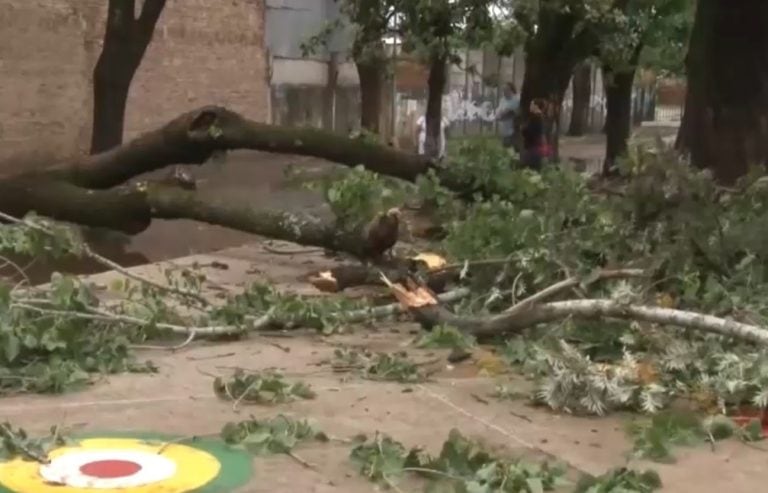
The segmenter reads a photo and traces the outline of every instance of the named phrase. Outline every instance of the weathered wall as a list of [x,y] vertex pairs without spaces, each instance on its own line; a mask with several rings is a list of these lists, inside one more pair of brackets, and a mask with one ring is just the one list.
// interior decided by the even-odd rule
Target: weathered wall
[[[0,160],[15,154],[44,153],[66,154],[86,151],[89,142],[92,103],[91,90],[91,71],[100,52],[106,16],[107,0],[0,0]],[[168,0],[145,58],[136,75],[129,96],[126,120],[126,139],[165,122],[180,112],[205,104],[224,104],[256,120],[266,120],[268,113],[268,80],[264,32],[264,0],[234,0],[226,2],[211,2],[203,0]]]

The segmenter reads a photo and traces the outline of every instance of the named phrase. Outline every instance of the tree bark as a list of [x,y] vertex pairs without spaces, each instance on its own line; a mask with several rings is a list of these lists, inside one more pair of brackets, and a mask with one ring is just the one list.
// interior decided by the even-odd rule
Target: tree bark
[[[401,151],[362,139],[353,138],[314,128],[289,128],[251,121],[223,107],[207,106],[181,115],[159,129],[148,132],[121,146],[106,152],[56,164],[52,168],[26,174],[30,177],[62,179],[81,187],[93,189],[106,189],[119,185],[136,176],[175,164],[203,164],[215,153],[235,149],[247,149],[278,153],[310,156],[353,167],[362,164],[371,171],[411,181],[436,166],[425,157]],[[446,179],[447,186],[454,186]]]
[[443,95],[447,80],[447,74],[448,62],[446,57],[442,56],[434,56],[431,61],[428,79],[428,95],[426,113],[426,130],[425,153],[429,158],[436,158],[439,154],[440,149],[442,144],[440,139],[441,135],[442,105]]
[[107,20],[103,48],[93,71],[93,90],[94,102],[91,143],[91,154],[99,153],[120,145],[122,141],[127,98],[132,80],[152,39],[155,27],[167,0],[146,0],[138,17],[135,17],[135,0],[109,0]]
[[274,238],[364,256],[368,240],[362,231],[340,231],[335,223],[325,223],[312,218],[283,212],[257,210],[222,199],[214,202],[202,201],[192,192],[149,182],[108,190],[142,174],[174,164],[202,164],[214,153],[234,149],[247,149],[314,156],[350,166],[364,164],[372,171],[412,181],[430,169],[436,169],[439,177],[445,168],[435,168],[430,160],[362,139],[350,138],[322,130],[307,128],[298,129],[286,128],[249,121],[238,114],[221,107],[205,107],[182,115],[159,129],[145,134],[128,143],[105,152],[59,163],[49,168],[21,174],[0,181],[0,211],[19,217],[31,211],[58,220],[135,234],[147,228],[153,218],[197,220]]
[[382,60],[358,60],[356,66],[360,83],[361,105],[361,127],[370,132],[379,134],[380,129],[382,103],[382,99],[385,77],[385,62]]
[[559,146],[558,123],[554,120],[559,117],[563,99],[572,75],[577,65],[587,57],[597,47],[597,38],[590,29],[583,28],[577,32],[578,24],[576,16],[570,13],[555,12],[550,9],[540,9],[538,28],[535,35],[529,37],[526,43],[525,71],[521,96],[521,105],[523,120],[527,119],[531,101],[541,98],[550,102],[553,111],[545,118],[548,139],[553,150],[555,161],[559,156]]
[[570,123],[568,133],[571,136],[581,136],[586,133],[588,124],[590,105],[592,75],[591,64],[582,62],[576,69],[573,76],[572,85],[572,110]]
[[606,119],[605,123],[606,143],[605,159],[603,165],[603,175],[607,176],[611,174],[618,158],[626,154],[632,126],[632,92],[637,66],[642,49],[642,45],[638,45],[635,49],[629,62],[631,68],[617,71],[607,64],[603,66],[606,98]]
[[765,165],[768,161],[768,29],[768,3],[760,0],[743,0],[736,2],[725,0],[699,0],[686,62],[688,87],[684,114],[677,140],[677,148],[689,154],[693,164],[700,168],[709,168],[721,183],[730,184],[747,172],[750,165]]
[[[57,163],[49,168],[20,174],[0,181],[0,211],[19,217],[31,211],[61,221],[136,234],[147,228],[153,218],[170,219],[192,219],[304,245],[315,246],[363,257],[369,248],[367,235],[361,230],[341,231],[335,222],[323,222],[311,217],[277,211],[261,210],[232,203],[226,198],[205,202],[193,192],[180,188],[181,184],[168,185],[167,181],[123,185],[128,181],[145,173],[176,164],[202,164],[217,152],[235,149],[246,149],[313,156],[349,166],[364,165],[374,172],[411,181],[432,169],[445,187],[466,195],[471,186],[452,175],[450,166],[439,166],[423,156],[407,153],[363,139],[352,138],[313,128],[287,128],[249,121],[238,114],[221,107],[208,106],[181,115],[159,129],[146,133],[127,143],[106,152]],[[499,191],[480,189],[481,193],[491,194]]]

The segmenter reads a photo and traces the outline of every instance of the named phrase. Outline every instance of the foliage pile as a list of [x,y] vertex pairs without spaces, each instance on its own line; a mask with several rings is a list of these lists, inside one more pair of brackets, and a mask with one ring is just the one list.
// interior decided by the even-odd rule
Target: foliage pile
[[[129,345],[158,334],[157,322],[178,322],[159,290],[148,284],[126,282],[114,287],[121,290],[125,300],[109,312],[100,306],[95,287],[87,285],[72,277],[55,273],[46,288],[33,288],[23,283],[14,285],[0,278],[0,368],[0,393],[31,392],[56,392],[89,384],[90,373],[145,372],[155,371],[152,363],[137,363],[131,354]],[[49,222],[31,215],[26,220],[32,227],[21,225],[4,226],[0,232],[0,251],[37,257],[44,256],[55,258],[70,254],[83,255],[82,239],[70,228]],[[176,284],[187,285],[183,279]],[[4,266],[15,265],[9,261]]]
[[[423,176],[415,185],[382,180],[365,170],[353,170],[332,183],[335,190],[353,188],[359,192],[345,192],[343,205],[338,196],[325,194],[333,207],[362,212],[375,208],[383,189],[387,197],[418,195],[425,203],[432,203],[445,234],[437,248],[452,261],[476,261],[495,258],[507,259],[511,275],[498,276],[498,269],[473,268],[469,278],[478,295],[457,307],[460,314],[489,314],[567,277],[578,276],[585,280],[577,290],[579,296],[724,316],[760,326],[768,313],[767,252],[763,239],[768,233],[765,182],[757,171],[744,178],[735,189],[718,188],[707,172],[695,170],[663,146],[633,149],[621,168],[619,181],[597,185],[587,177],[564,169],[548,169],[539,174],[510,167],[509,158],[497,144],[467,141],[453,151],[450,172],[476,192],[473,200],[463,200],[442,187],[434,175]],[[763,348],[732,338],[637,322],[567,320],[528,331],[515,340],[517,357],[523,371],[538,382],[537,400],[553,408],[578,413],[602,414],[615,409],[635,409],[653,413],[666,406],[673,397],[695,397],[705,410],[727,412],[731,407],[750,402],[763,409],[768,403],[766,353]],[[605,283],[585,282],[600,268],[640,268],[648,273],[647,278]]]
[[[567,277],[579,276],[578,296],[706,313],[763,326],[768,309],[765,235],[767,227],[765,180],[756,172],[744,178],[735,189],[718,188],[707,173],[692,169],[672,152],[663,148],[633,150],[621,169],[619,181],[596,185],[585,176],[558,167],[535,173],[510,167],[510,158],[497,144],[466,142],[454,149],[450,169],[440,178],[463,182],[472,193],[459,198],[443,187],[434,173],[422,177],[414,184],[382,178],[361,168],[349,170],[320,185],[332,210],[344,224],[358,224],[376,211],[415,196],[431,205],[444,237],[432,247],[454,262],[468,262],[466,281],[475,292],[455,309],[459,315],[488,315]],[[762,409],[768,404],[768,361],[764,348],[732,338],[631,321],[581,320],[570,319],[527,330],[508,343],[506,353],[537,385],[536,400],[556,409],[577,413],[602,414],[619,408],[656,412],[677,397],[693,397],[706,411],[726,413],[733,407],[749,402]],[[120,283],[126,301],[105,313],[89,288],[66,276],[55,276],[50,289],[37,291],[4,285],[0,302],[4,303],[0,379],[5,390],[60,390],[73,382],[87,382],[87,372],[139,369],[130,359],[129,344],[166,331],[182,332],[188,327],[224,325],[244,330],[258,317],[268,316],[270,322],[284,327],[309,326],[331,333],[345,324],[349,313],[362,305],[339,298],[310,299],[279,293],[269,286],[256,284],[217,307],[196,307],[196,316],[178,316],[178,304],[195,305],[188,297],[172,296],[145,282]],[[21,225],[2,228],[2,249],[31,254],[83,253],[81,243],[65,228],[44,222],[45,232]],[[647,277],[611,282],[592,282],[596,270],[620,268],[644,269]],[[175,278],[174,291],[196,292],[204,278],[189,271]],[[472,261],[503,259],[505,269],[474,267]],[[384,375],[397,365],[395,360],[382,362]],[[456,340],[454,344],[468,346],[473,342]]]

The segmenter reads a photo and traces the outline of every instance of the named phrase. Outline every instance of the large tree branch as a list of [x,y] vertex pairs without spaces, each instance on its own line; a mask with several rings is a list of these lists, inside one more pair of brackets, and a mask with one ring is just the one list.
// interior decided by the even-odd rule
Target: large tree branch
[[[576,280],[570,279],[556,284],[527,299],[503,313],[490,316],[457,316],[440,305],[436,297],[428,290],[411,282],[407,289],[384,278],[399,301],[408,308],[416,320],[428,330],[438,325],[449,325],[480,338],[485,338],[513,334],[542,323],[547,323],[569,318],[585,319],[608,318],[641,321],[662,325],[697,330],[745,340],[761,344],[768,344],[768,330],[760,327],[704,314],[680,310],[626,303],[607,299],[589,299],[558,301],[540,304],[536,303],[576,285]],[[641,271],[632,270],[602,271],[596,278],[606,279],[644,275]]]
[[374,172],[413,181],[431,167],[432,163],[422,156],[403,152],[358,138],[350,138],[326,131],[310,128],[289,128],[254,122],[223,107],[208,106],[181,115],[159,129],[144,134],[126,144],[106,152],[61,163],[43,173],[49,176],[68,180],[77,185],[89,188],[109,188],[123,183],[133,177],[174,164],[202,164],[215,152],[239,149],[248,149],[279,153],[312,156],[348,166],[364,165]]
[[225,198],[213,200],[203,200],[196,193],[165,187],[151,187],[147,189],[147,199],[153,218],[170,219],[190,219],[211,224],[218,225],[275,239],[293,242],[302,245],[315,246],[362,256],[365,243],[362,231],[343,231],[332,222],[325,222],[311,216],[290,212],[254,208],[244,204],[233,203]]
[[129,234],[136,234],[146,229],[151,221],[151,212],[145,194],[132,189],[121,189],[110,191],[97,191],[84,189],[60,180],[54,180],[17,178],[0,181],[0,211],[13,216],[20,217],[31,211],[53,219],[91,226],[119,230]]
[[208,201],[200,198],[195,192],[152,182],[109,190],[88,190],[61,180],[31,180],[26,177],[0,181],[0,211],[18,218],[32,211],[52,219],[93,227],[108,228],[134,235],[146,229],[153,218],[166,219],[190,219],[277,239],[344,252],[363,258],[368,239],[360,228],[350,231],[340,230],[333,221],[323,221],[304,214],[258,209],[242,203],[233,203],[225,199]]
[[479,337],[488,337],[515,333],[538,324],[552,322],[571,317],[581,319],[610,318],[640,321],[713,333],[729,337],[733,337],[761,344],[768,344],[768,330],[755,326],[704,314],[673,309],[622,303],[605,299],[585,299],[553,302],[533,306],[523,311],[506,313],[488,317],[459,317],[436,305],[415,308],[410,310],[421,323],[430,326],[441,324],[448,324]]

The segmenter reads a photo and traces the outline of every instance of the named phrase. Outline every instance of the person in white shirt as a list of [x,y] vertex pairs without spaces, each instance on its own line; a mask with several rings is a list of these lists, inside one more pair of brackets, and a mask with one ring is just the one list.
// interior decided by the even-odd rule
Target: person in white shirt
[[[426,119],[424,115],[419,117],[416,123],[417,131],[418,153],[422,155],[425,154],[426,130]],[[439,150],[438,157],[443,158],[445,155],[445,130],[449,123],[448,119],[444,117],[441,118],[440,133],[440,140],[438,148]]]
[[516,87],[513,83],[509,83],[504,86],[503,94],[496,112],[496,120],[499,121],[499,130],[501,137],[502,144],[505,148],[516,150],[516,144],[514,123],[519,111],[520,101]]

